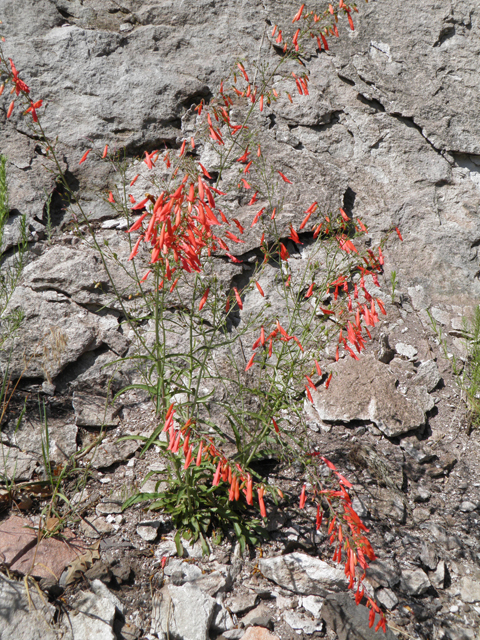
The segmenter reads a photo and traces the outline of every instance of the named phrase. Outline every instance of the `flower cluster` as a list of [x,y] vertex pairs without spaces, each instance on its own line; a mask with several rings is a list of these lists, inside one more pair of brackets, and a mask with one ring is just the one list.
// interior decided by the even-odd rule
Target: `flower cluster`
[[[333,561],[338,563],[344,562],[345,575],[349,581],[348,588],[356,591],[355,600],[358,605],[365,597],[367,606],[370,608],[369,623],[370,628],[374,625],[376,614],[380,616],[374,631],[382,630],[386,632],[386,621],[385,616],[372,597],[365,592],[364,582],[369,561],[374,561],[376,557],[373,549],[366,535],[369,531],[353,508],[351,498],[347,490],[352,488],[351,483],[340,473],[332,462],[317,452],[308,454],[313,457],[318,457],[335,475],[340,486],[339,490],[331,489],[322,489],[315,487],[312,498],[317,504],[316,531],[320,530],[324,517],[324,512],[319,501],[324,498],[328,506],[326,514],[327,531],[330,544],[334,546]],[[304,508],[307,501],[306,485],[303,485],[300,497],[300,509]]]
[[[2,55],[0,58],[0,73],[5,74],[7,77],[5,83],[0,84],[0,96],[3,94],[6,84],[12,84],[11,94],[15,93],[17,97],[21,95],[28,106],[24,113],[24,115],[31,113],[34,124],[38,122],[37,108],[38,109],[43,106],[43,101],[41,100],[34,102],[29,98],[30,90],[28,86],[20,77],[13,60],[10,57],[7,64]],[[15,106],[15,99],[13,99],[10,104],[7,111],[7,119],[11,117]]]

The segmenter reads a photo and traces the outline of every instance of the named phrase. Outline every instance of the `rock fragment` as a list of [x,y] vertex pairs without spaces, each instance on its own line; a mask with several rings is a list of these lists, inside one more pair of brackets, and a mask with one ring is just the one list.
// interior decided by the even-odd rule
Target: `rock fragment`
[[328,422],[342,422],[347,423],[357,420],[372,422],[388,437],[396,437],[417,429],[425,424],[425,410],[422,402],[414,395],[409,398],[396,389],[396,378],[389,370],[387,365],[383,364],[370,355],[364,355],[357,361],[345,360],[332,367],[334,373],[328,392],[323,389],[313,393],[314,406],[321,420]]
[[5,575],[0,574],[0,638],[4,640],[58,640],[52,625],[55,608],[40,597],[36,589],[32,587],[27,596],[24,583],[8,579]]
[[[347,593],[340,594],[331,594],[326,598],[322,612],[322,616],[328,627],[338,635],[339,640],[378,640],[379,632],[384,640],[396,640],[396,637],[388,627],[385,634],[381,631],[375,632],[373,627],[369,627],[369,618],[370,610],[366,607],[362,605],[356,605],[352,597]],[[378,616],[376,616],[376,622],[378,622]]]
[[347,585],[344,572],[331,566],[319,559],[300,553],[296,552],[287,555],[270,558],[262,558],[259,563],[260,570],[265,577],[282,587],[301,595],[314,595],[325,596],[329,590],[343,590]]
[[480,602],[480,581],[475,580],[467,576],[462,578],[460,588],[461,599],[465,602],[470,603]]
[[214,615],[216,604],[215,600],[206,594],[198,587],[190,583],[179,586],[168,585],[154,595],[152,606],[152,631],[157,634],[160,640],[165,640],[169,638],[181,640],[208,640],[208,632]]
[[67,627],[71,625],[74,640],[116,640],[113,630],[113,624],[115,616],[116,606],[111,600],[97,595],[90,592],[80,591],[76,597],[74,603],[74,612],[69,614],[68,620],[63,620]]
[[418,596],[423,594],[430,588],[431,584],[427,576],[424,571],[420,569],[414,570],[403,570],[401,576],[401,589],[410,596]]

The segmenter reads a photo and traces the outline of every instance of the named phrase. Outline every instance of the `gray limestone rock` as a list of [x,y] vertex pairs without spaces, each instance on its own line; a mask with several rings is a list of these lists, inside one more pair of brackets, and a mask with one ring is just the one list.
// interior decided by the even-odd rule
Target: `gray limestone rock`
[[234,627],[234,622],[230,613],[226,608],[221,605],[217,603],[216,606],[210,629],[212,631],[219,634],[231,629]]
[[321,560],[302,553],[295,552],[287,555],[270,558],[261,558],[259,564],[260,570],[265,577],[282,587],[299,594],[325,596],[328,590],[339,590],[344,589],[347,583],[344,572],[329,565]]
[[162,522],[158,521],[147,521],[141,522],[137,525],[136,532],[144,541],[151,542],[155,540],[158,534],[159,528]]
[[152,606],[152,628],[161,640],[169,637],[175,640],[208,640],[208,633],[215,611],[216,603],[214,599],[206,594],[198,587],[190,583],[179,586],[168,585],[154,595]]
[[435,571],[429,576],[432,585],[437,589],[443,589],[445,585],[445,579],[447,571],[445,561],[440,560]]
[[101,580],[96,579],[91,582],[91,587],[96,596],[105,599],[114,604],[116,610],[119,615],[125,615],[126,609],[125,605],[121,602],[119,598],[113,593],[108,588]]
[[464,602],[471,603],[480,602],[480,581],[471,578],[466,576],[461,579],[461,583],[460,590],[461,598]]
[[80,591],[75,598],[73,606],[74,610],[64,622],[67,628],[71,625],[71,634],[67,635],[72,640],[115,640],[115,635],[113,631],[113,623],[116,609],[116,605],[111,598],[89,592]]
[[[378,633],[374,631],[374,627],[369,627],[369,616],[370,610],[366,607],[362,605],[356,605],[354,599],[347,593],[340,594],[331,594],[326,598],[322,612],[322,617],[325,621],[329,629],[335,632],[340,640],[377,640],[379,633],[386,640],[395,640],[396,637],[388,627],[385,634],[381,631]],[[377,614],[375,624],[379,619]]]
[[0,636],[2,640],[58,640],[59,636],[53,627],[53,618],[56,609],[40,597],[36,589],[31,588],[27,597],[24,583],[9,579],[0,573]]
[[422,595],[424,593],[430,588],[431,584],[427,576],[424,571],[420,569],[414,570],[403,570],[401,576],[401,589],[409,595],[416,596]]
[[254,608],[256,604],[258,599],[258,595],[253,592],[244,593],[235,595],[228,601],[228,608],[232,613],[240,615],[246,613],[250,610]]
[[419,385],[424,385],[426,388],[428,393],[432,392],[438,385],[442,379],[437,366],[433,360],[427,360],[429,361],[422,362],[418,368],[417,374],[413,380],[414,384]]
[[399,601],[394,592],[390,589],[386,588],[382,588],[375,592],[376,601],[389,610],[393,610],[397,605]]
[[54,379],[68,364],[76,361],[82,354],[99,346],[101,331],[98,317],[79,306],[66,296],[55,291],[35,292],[28,288],[19,286],[11,297],[5,313],[20,311],[24,314],[17,336],[8,339],[0,353],[0,368],[5,368],[8,364],[10,376],[17,377],[22,375],[47,379]]
[[371,582],[372,580],[377,584],[374,586],[392,587],[398,584],[400,577],[398,572],[394,567],[387,563],[381,561],[377,559],[376,561],[370,562],[366,572],[367,573],[367,577]]
[[321,420],[332,422],[350,422],[356,420],[372,421],[387,437],[395,437],[419,428],[425,424],[425,409],[416,397],[407,398],[395,388],[396,379],[390,372],[387,365],[382,364],[372,356],[362,356],[357,362],[348,358],[331,368],[334,373],[329,389],[312,392],[315,408]]
[[77,426],[98,427],[110,427],[118,425],[119,421],[118,414],[118,410],[112,407],[107,398],[79,392],[74,392],[72,403],[75,413],[75,421]]
[[431,545],[423,542],[419,556],[421,562],[423,566],[427,569],[434,572],[437,567],[438,561],[438,557],[435,548]]
[[293,629],[297,631],[303,631],[304,634],[310,635],[314,633],[323,631],[324,625],[322,619],[314,619],[298,613],[290,611],[284,611],[283,617],[286,623]]

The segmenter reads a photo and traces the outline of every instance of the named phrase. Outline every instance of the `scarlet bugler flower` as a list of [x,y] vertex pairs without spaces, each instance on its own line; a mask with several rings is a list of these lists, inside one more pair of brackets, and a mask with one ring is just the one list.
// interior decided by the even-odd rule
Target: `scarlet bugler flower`
[[278,171],[277,172],[285,182],[292,184],[292,183],[282,172]]
[[306,499],[306,485],[304,484],[301,491],[299,508],[302,509],[305,507]]
[[297,21],[301,18],[305,5],[306,4],[302,4],[299,10],[292,20],[292,24],[293,23]]
[[259,487],[257,491],[260,510],[261,515],[263,518],[267,518],[267,514],[263,498],[264,494],[264,487]]
[[91,149],[90,149],[86,151],[82,157],[79,163],[79,165],[83,163],[87,158],[88,155],[91,151]]
[[202,297],[199,304],[199,311],[201,311],[207,300],[209,294],[210,288],[207,288]]

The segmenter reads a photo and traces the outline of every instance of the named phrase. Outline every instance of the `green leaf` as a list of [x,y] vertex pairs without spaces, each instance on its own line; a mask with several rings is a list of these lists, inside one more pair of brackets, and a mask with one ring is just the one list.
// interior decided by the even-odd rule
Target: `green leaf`
[[180,558],[183,557],[183,547],[181,543],[181,531],[177,531],[175,535],[174,540],[176,546],[177,554]]

